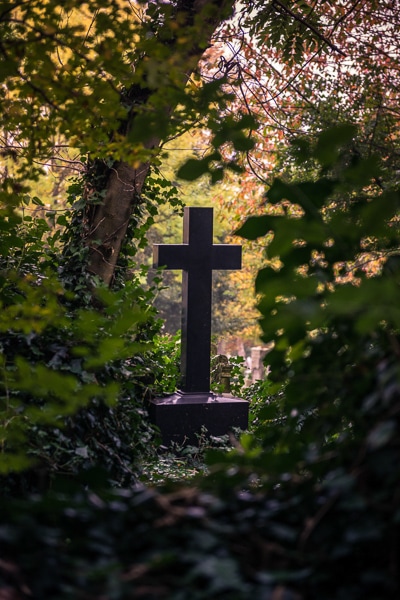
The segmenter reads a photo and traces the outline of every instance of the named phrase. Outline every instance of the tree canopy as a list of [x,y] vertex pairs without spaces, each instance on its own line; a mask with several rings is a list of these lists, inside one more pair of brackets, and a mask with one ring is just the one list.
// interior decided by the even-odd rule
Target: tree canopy
[[[189,161],[180,171],[181,176],[192,178],[206,172],[219,181],[227,167],[237,172],[244,152],[251,173],[262,179],[274,168],[277,147],[293,133],[323,128],[337,118],[367,123],[363,141],[366,151],[377,148],[395,158],[393,126],[396,121],[398,57],[396,31],[399,15],[393,2],[281,2],[219,3],[198,1],[133,3],[124,1],[75,3],[33,2],[5,2],[0,19],[2,31],[2,82],[3,107],[1,127],[5,154],[9,159],[6,193],[17,203],[29,179],[53,158],[57,147],[59,159],[67,159],[65,147],[74,148],[89,162],[84,197],[87,204],[82,244],[89,249],[88,270],[111,284],[131,212],[137,209],[149,165],[157,166],[160,146],[165,140],[199,123],[210,130],[210,151],[201,159]],[[11,163],[17,159],[18,167],[11,169]]]

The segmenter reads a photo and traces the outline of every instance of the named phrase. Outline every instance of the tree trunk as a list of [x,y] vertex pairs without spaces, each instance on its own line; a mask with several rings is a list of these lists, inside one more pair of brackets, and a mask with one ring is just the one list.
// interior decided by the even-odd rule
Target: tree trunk
[[89,248],[88,272],[98,276],[109,286],[112,282],[114,273],[122,243],[125,237],[133,208],[138,204],[142,188],[150,167],[150,163],[141,164],[138,168],[133,168],[125,162],[119,162],[111,169],[107,184],[106,193],[103,203],[95,205],[91,213],[89,224],[89,231],[86,241]]
[[[88,201],[86,243],[89,249],[88,271],[97,276],[108,285],[112,284],[114,273],[121,247],[125,237],[132,212],[140,202],[141,191],[150,167],[150,162],[146,162],[134,167],[124,162],[117,162],[110,169],[105,167],[108,173],[104,184],[105,193],[103,203],[92,205]],[[186,85],[188,79],[201,58],[205,48],[209,46],[212,35],[216,29],[231,13],[234,5],[234,0],[178,0],[175,5],[176,13],[181,15],[178,23],[182,23],[182,15],[186,16],[184,23],[180,28],[193,25],[198,18],[203,15],[202,27],[198,29],[198,38],[194,39],[191,49],[182,56],[182,88]],[[145,81],[142,88],[136,87],[141,105],[146,103],[150,93],[145,87]],[[124,124],[124,132],[129,132],[136,115],[133,110]],[[146,148],[157,148],[162,140],[156,137],[146,142]],[[173,106],[164,106],[167,119],[175,108]],[[169,48],[177,47],[176,39],[168,39]]]

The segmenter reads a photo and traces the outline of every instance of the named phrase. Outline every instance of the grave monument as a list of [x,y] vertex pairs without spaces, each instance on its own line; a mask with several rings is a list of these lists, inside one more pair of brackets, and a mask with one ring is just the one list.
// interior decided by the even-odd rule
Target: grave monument
[[184,211],[183,244],[154,245],[154,255],[153,266],[183,270],[182,293],[181,360],[181,379],[179,389],[172,395],[162,398],[155,398],[150,401],[149,414],[152,421],[159,427],[164,445],[170,445],[172,441],[181,444],[195,444],[203,426],[207,429],[209,435],[217,436],[226,435],[234,426],[245,430],[248,425],[248,402],[227,394],[217,395],[210,391],[211,312],[212,288],[212,271],[218,269],[241,269],[241,245],[213,244],[213,208],[185,207]]

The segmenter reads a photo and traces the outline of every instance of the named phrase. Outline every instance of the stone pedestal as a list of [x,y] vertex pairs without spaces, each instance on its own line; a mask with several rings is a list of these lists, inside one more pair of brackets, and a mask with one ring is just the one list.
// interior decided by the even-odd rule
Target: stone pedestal
[[218,395],[211,393],[187,393],[178,391],[170,396],[163,398],[156,398],[150,401],[148,409],[150,418],[155,425],[160,429],[163,445],[170,446],[172,442],[182,445],[196,445],[198,441],[196,434],[200,434],[203,426],[207,429],[208,435],[217,436],[225,435],[234,428],[247,429],[248,421],[249,403],[243,399],[235,398],[228,394]]

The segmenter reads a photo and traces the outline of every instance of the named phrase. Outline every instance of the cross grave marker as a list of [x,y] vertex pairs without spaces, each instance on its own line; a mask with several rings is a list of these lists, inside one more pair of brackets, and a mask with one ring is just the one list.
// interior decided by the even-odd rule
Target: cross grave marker
[[164,266],[168,269],[183,269],[182,292],[182,339],[181,362],[181,391],[189,393],[209,393],[210,389],[211,310],[212,292],[212,271],[218,269],[241,269],[241,245],[213,244],[213,208],[185,207],[184,212],[183,235],[183,244],[154,245],[154,267]]
[[201,207],[184,207],[183,244],[154,244],[153,266],[183,270],[182,291],[181,366],[181,381],[180,388],[173,396],[153,399],[150,404],[150,415],[155,423],[159,426],[165,443],[172,441],[181,442],[185,439],[193,441],[193,435],[203,424],[212,435],[224,435],[232,425],[246,429],[248,416],[248,403],[243,400],[225,396],[217,396],[210,391],[211,312],[212,296],[212,271],[218,269],[241,269],[241,245],[213,244],[213,209]]

